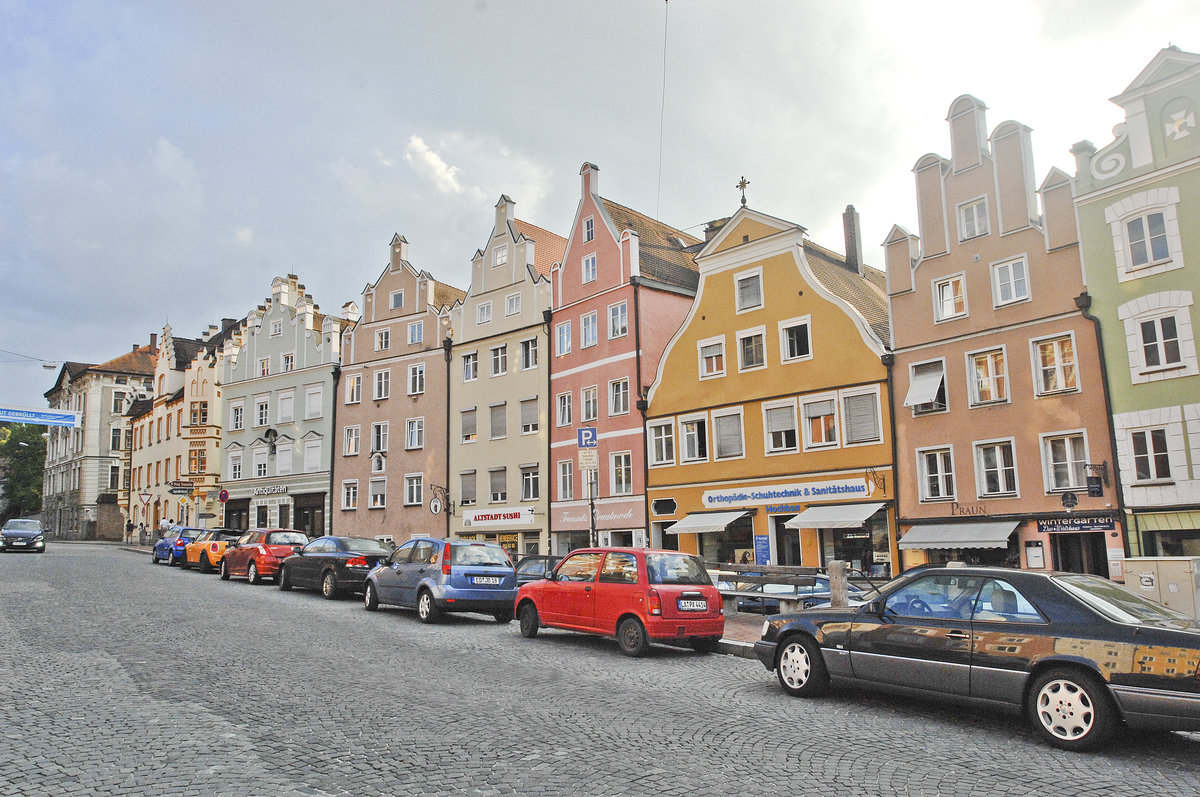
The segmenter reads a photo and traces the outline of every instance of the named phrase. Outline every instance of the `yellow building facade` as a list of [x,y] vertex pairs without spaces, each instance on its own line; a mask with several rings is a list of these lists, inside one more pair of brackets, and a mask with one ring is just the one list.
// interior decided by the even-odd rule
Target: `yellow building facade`
[[646,421],[648,465],[648,509],[653,543],[702,555],[707,561],[822,566],[837,558],[864,572],[887,576],[896,572],[895,498],[885,341],[889,336],[882,274],[862,266],[857,213],[850,207],[845,216],[848,255],[844,257],[808,241],[801,226],[742,207],[727,222],[711,224],[707,242],[695,258],[700,270],[699,289],[691,311],[668,346],[648,398]]

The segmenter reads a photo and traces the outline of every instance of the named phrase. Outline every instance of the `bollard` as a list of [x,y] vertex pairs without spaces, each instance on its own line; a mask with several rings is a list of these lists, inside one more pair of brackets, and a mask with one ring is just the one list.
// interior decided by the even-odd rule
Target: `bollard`
[[849,600],[848,596],[847,563],[840,560],[831,560],[828,565],[828,571],[830,583],[831,607],[847,607]]

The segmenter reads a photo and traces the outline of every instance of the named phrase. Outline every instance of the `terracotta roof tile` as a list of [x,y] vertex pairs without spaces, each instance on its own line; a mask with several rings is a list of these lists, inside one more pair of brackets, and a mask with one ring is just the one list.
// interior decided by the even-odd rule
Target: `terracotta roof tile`
[[145,375],[153,375],[155,368],[155,354],[149,345],[140,347],[135,351],[131,351],[99,365],[91,367],[96,370]]
[[466,297],[466,291],[439,281],[435,281],[433,294],[434,298],[434,306],[438,308],[443,308],[463,299]]
[[630,229],[637,233],[639,238],[639,257],[641,273],[645,276],[666,283],[695,290],[699,280],[699,273],[692,254],[687,248],[703,243],[701,240],[610,200],[601,198],[605,209],[618,231]]
[[519,219],[515,219],[514,223],[518,231],[535,242],[534,253],[534,268],[539,275],[549,277],[553,265],[563,259],[568,241],[563,237]]
[[890,327],[886,294],[882,282],[883,274],[866,267],[862,276],[846,266],[844,257],[805,239],[804,244],[805,256],[815,275],[825,288],[849,303],[865,320],[872,330],[885,346],[890,346]]

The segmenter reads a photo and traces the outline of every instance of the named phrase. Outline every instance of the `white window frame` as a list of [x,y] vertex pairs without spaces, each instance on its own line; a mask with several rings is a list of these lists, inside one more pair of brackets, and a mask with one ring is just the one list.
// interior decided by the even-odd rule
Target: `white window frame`
[[323,417],[323,384],[305,386],[305,419],[310,420]]
[[342,482],[342,501],[341,508],[344,510],[357,510],[358,506],[358,479],[346,480]]
[[621,301],[608,306],[608,339],[611,340],[628,336],[628,305],[627,301]]
[[492,249],[492,268],[508,265],[508,247],[506,243]]
[[990,231],[990,224],[988,199],[985,195],[970,199],[958,204],[956,208],[956,216],[958,224],[958,240],[961,242],[988,235]]
[[[974,408],[1011,403],[1011,382],[1008,371],[1007,345],[999,346],[965,352],[965,362],[968,392],[968,406]],[[988,368],[986,379],[994,395],[998,390],[1002,390],[1003,395],[984,400],[981,396],[979,373],[976,361],[979,358],[985,358]],[[998,355],[1002,361],[1002,370],[997,373],[995,369],[995,357]]]
[[[803,445],[805,451],[834,449],[841,446],[841,424],[839,416],[839,405],[837,393],[808,394],[798,399],[798,422],[802,423]],[[823,405],[828,404],[833,420],[832,439],[818,441],[813,439],[807,408],[811,406]],[[825,414],[817,417],[827,417]]]
[[[918,448],[915,450],[919,487],[919,502],[924,503],[943,503],[957,500],[957,480],[954,474],[954,445],[941,445]],[[942,495],[931,495],[929,489],[930,475],[937,475]],[[938,456],[939,469],[936,474],[931,474],[927,467],[927,457],[932,454]]]
[[537,337],[532,337],[520,341],[520,370],[524,371],[536,369],[538,365],[539,345]]
[[557,501],[569,501],[574,500],[574,461],[569,459],[558,461],[557,480]]
[[[1170,312],[1141,318],[1137,320],[1140,361],[1140,370],[1144,373],[1184,368],[1184,342],[1180,333],[1180,313]],[[1173,322],[1175,335],[1174,340],[1174,360],[1169,359],[1170,352],[1166,343],[1166,333],[1163,322],[1168,319]],[[1156,340],[1148,344],[1145,328],[1147,324],[1153,325]],[[1159,362],[1155,364],[1149,364],[1147,354],[1149,349],[1153,349]]]
[[[931,282],[933,295],[934,311],[935,324],[968,317],[969,313],[965,271],[945,276]],[[951,293],[951,303],[956,304],[958,299],[961,298],[962,310],[956,310],[952,305],[950,312],[946,312],[944,289],[949,288],[953,290],[953,286],[958,286],[958,293]]]
[[[1030,358],[1035,396],[1040,397],[1076,393],[1081,392],[1082,378],[1080,371],[1079,352],[1073,329],[1065,332],[1030,339]],[[1044,370],[1041,362],[1040,351],[1042,344],[1053,343],[1063,340],[1070,340],[1072,356],[1070,367],[1074,369],[1074,385],[1065,387],[1047,388],[1043,380]],[[1056,377],[1065,382],[1067,367],[1066,361],[1061,359],[1059,346],[1055,346],[1056,357],[1053,366]]]
[[[489,405],[489,440],[503,439],[507,437],[507,402],[500,402]],[[496,417],[495,410],[500,409],[500,416],[503,420],[503,428],[499,430],[501,433],[497,434],[497,424],[493,423]]]
[[629,378],[624,377],[619,379],[608,381],[608,416],[615,416],[628,415],[631,409]]
[[421,362],[408,365],[407,395],[412,396],[424,394],[426,386],[425,381],[425,363]]
[[656,467],[673,466],[676,460],[675,445],[675,428],[673,420],[653,421],[647,424],[647,447],[649,455],[649,467]]
[[598,385],[592,385],[581,388],[580,393],[581,402],[580,419],[580,423],[589,423],[598,420]]
[[423,343],[424,320],[417,320],[408,323],[407,328],[407,338],[409,346]]
[[294,390],[281,391],[277,396],[276,403],[276,419],[279,424],[284,424],[291,423],[295,420],[294,403],[295,399]]
[[556,426],[561,427],[570,426],[572,422],[572,392],[558,393],[556,399]]
[[306,440],[303,447],[303,467],[305,473],[311,473],[320,472],[322,461],[322,439]]
[[540,468],[536,465],[523,465],[519,468],[521,479],[521,501],[535,501],[540,500]]
[[383,328],[375,330],[375,351],[385,351],[390,349],[390,328]]
[[255,407],[254,426],[258,428],[270,425],[270,403],[268,397],[255,397]]
[[596,311],[592,311],[584,314],[580,317],[581,325],[581,337],[580,348],[584,349],[596,346],[598,342],[598,315]]
[[271,372],[270,366],[271,358],[269,357],[266,357],[258,359],[258,376],[261,377],[269,376]]
[[[477,478],[477,470],[471,470],[461,471],[459,474],[460,481],[459,494],[459,506],[474,506],[477,502],[477,493],[478,489]],[[468,492],[466,487],[469,482],[472,489]]]
[[495,377],[507,374],[507,344],[501,344],[489,348],[490,373],[490,377]]
[[[768,360],[766,342],[766,326],[760,326],[736,332],[736,344],[738,363],[738,373],[765,369],[768,365]],[[744,361],[743,342],[752,338],[759,338],[762,356],[761,363],[749,365]]]
[[404,474],[405,493],[404,502],[404,506],[420,506],[423,502],[423,474],[419,473]]
[[571,321],[568,320],[556,325],[555,329],[556,333],[556,356],[562,356],[571,353],[572,349],[572,338]]
[[389,445],[390,421],[375,421],[372,424],[370,453],[387,453]]
[[378,401],[390,398],[390,368],[385,368],[373,371],[373,400]]
[[402,309],[404,304],[404,289],[391,291],[389,294],[389,309],[392,310]]
[[346,397],[346,404],[356,404],[361,402],[362,374],[353,374],[348,377]]
[[229,465],[229,478],[232,480],[240,480],[242,477],[242,452],[238,451],[236,452],[231,452],[228,457]]
[[[463,408],[459,413],[460,425],[459,440],[461,444],[468,444],[476,442],[478,438],[478,425],[479,421],[478,416],[477,407]],[[474,421],[475,431],[469,433],[464,431],[465,427],[464,421],[468,413],[472,414]]]
[[[783,320],[778,322],[781,363],[791,363],[813,360],[813,340],[810,314]],[[808,346],[808,353],[794,356],[789,355],[788,330],[802,326],[805,330],[805,336]]]
[[632,495],[634,490],[633,479],[633,464],[632,451],[611,452],[609,456],[609,468],[610,486],[609,495],[614,496],[623,496]]
[[245,408],[244,399],[231,403],[230,407],[231,413],[230,429],[233,431],[238,431],[245,428]]
[[406,419],[405,444],[406,450],[424,449],[425,428],[424,417],[419,416]]
[[938,404],[936,394],[933,401],[912,405],[908,405],[914,417],[919,416],[946,413],[950,410],[949,399],[950,392],[947,382],[947,374],[946,363],[943,358],[911,363],[909,367],[909,389],[911,389],[918,368],[937,366],[941,373],[941,387],[940,392],[943,398],[942,406]]
[[[973,441],[972,446],[974,463],[977,499],[1020,498],[1020,483],[1016,450],[1016,441],[1014,437]],[[1011,485],[1002,483],[999,490],[992,492],[987,491],[987,469],[985,463],[985,451],[989,449],[1000,449],[1007,447],[1012,459],[1010,467],[998,463],[996,469],[1002,481],[1007,478],[1005,474],[1010,473]],[[1009,486],[1012,489],[1002,489]]]
[[[733,274],[733,281],[735,305],[735,314],[741,314],[759,309],[765,306],[765,300],[763,280],[763,271],[761,266]],[[742,305],[742,293],[740,289],[742,282],[751,278],[757,279],[759,296],[756,304]]]
[[278,337],[283,335],[283,323],[281,319],[271,320],[270,327],[270,337]]
[[[1032,293],[1030,281],[1031,277],[1028,257],[1024,253],[1018,256],[1011,257],[992,263],[990,267],[993,296],[993,307],[997,308],[1031,301]],[[1013,267],[1019,264],[1022,274],[1018,279],[1012,275]],[[1006,288],[1010,291],[1010,297],[1006,299],[1002,296]],[[1018,294],[1016,289],[1018,285],[1023,285],[1024,291]]]
[[[726,349],[724,336],[717,336],[697,341],[698,374],[700,380],[712,379],[725,376],[727,365]],[[720,346],[720,352],[718,356],[721,364],[719,369],[708,370],[708,360],[713,357],[706,357],[704,353],[705,347]]]
[[490,323],[492,319],[492,304],[490,300],[477,305],[476,312],[476,324],[479,325]]
[[[709,421],[707,413],[700,413],[679,416],[679,433],[680,443],[679,450],[680,464],[688,464],[708,462],[710,458],[709,431]],[[702,424],[704,436],[694,433],[689,434],[689,428],[696,424]],[[689,456],[689,440],[696,440],[696,456]],[[702,445],[704,453],[701,455],[699,450]]]
[[[862,446],[878,445],[883,442],[884,430],[881,405],[880,390],[877,385],[867,388],[843,390],[839,392],[839,408],[841,419],[841,447],[846,448],[852,448]],[[873,397],[874,419],[874,429],[875,437],[858,441],[850,440],[851,428],[851,414],[846,402],[865,396]]]
[[505,316],[507,317],[521,314],[522,294],[518,292],[505,295]]
[[[1191,291],[1178,290],[1142,295],[1117,308],[1117,314],[1124,324],[1131,381],[1135,384],[1140,384],[1197,375],[1200,371],[1200,361],[1197,357],[1192,318],[1193,295]],[[1146,362],[1144,337],[1142,324],[1154,321],[1156,330],[1161,338],[1162,320],[1169,316],[1174,318],[1179,361],[1174,363],[1163,362],[1156,366],[1148,366]],[[1155,347],[1161,350],[1161,342]]]
[[387,477],[374,477],[369,479],[369,488],[368,509],[386,509]]
[[344,427],[343,450],[343,456],[355,456],[359,454],[361,449],[361,425],[350,425]]
[[[1164,186],[1139,192],[1123,198],[1104,209],[1105,220],[1109,223],[1113,241],[1114,255],[1118,282],[1129,281],[1185,267],[1178,213],[1180,194],[1178,186]],[[1168,256],[1134,266],[1132,259],[1132,250],[1129,238],[1128,224],[1140,217],[1147,220],[1150,214],[1161,213],[1163,217]],[[1148,224],[1143,224],[1145,231],[1149,233]]]
[[[1177,471],[1172,445],[1171,427],[1163,424],[1128,430],[1129,454],[1129,461],[1132,466],[1130,483],[1138,486],[1173,483],[1175,472],[1183,472],[1182,467]],[[1139,459],[1145,459],[1150,469],[1149,475],[1145,478],[1139,477],[1138,464]],[[1137,440],[1138,436],[1143,437],[1147,452],[1141,456],[1137,452]],[[1161,433],[1162,450],[1153,445],[1155,433]],[[1162,457],[1166,457],[1166,473],[1162,474],[1159,464]]]
[[468,352],[462,354],[462,379],[463,383],[478,380],[478,351]]
[[581,283],[586,284],[595,281],[598,277],[597,257],[595,253],[591,253],[582,257],[581,262]]
[[[538,398],[529,398],[521,399],[518,406],[520,417],[521,435],[536,434],[540,429],[540,408],[538,405]],[[533,423],[525,423],[525,412],[526,408],[531,402],[534,408]]]
[[[1088,441],[1086,429],[1076,429],[1044,433],[1039,436],[1044,482],[1047,494],[1086,490],[1086,464],[1090,461]],[[1071,459],[1066,462],[1067,466],[1080,466],[1071,474],[1071,480],[1064,484],[1057,483],[1054,471],[1054,462],[1051,449],[1055,440],[1077,440],[1081,440],[1082,451],[1080,459]],[[1079,452],[1072,452],[1073,455]]]
[[[507,468],[503,466],[490,468],[488,472],[488,481],[489,503],[494,504],[507,502]],[[497,473],[502,475],[502,490],[498,491],[493,490],[493,474]]]
[[282,354],[281,372],[290,372],[295,370],[295,354],[290,352]]
[[[801,433],[798,422],[797,409],[797,402],[793,399],[783,401],[766,402],[761,404],[764,451],[766,456],[797,453],[800,449]],[[792,445],[776,445],[769,419],[769,412],[783,410],[790,414],[792,439]],[[787,430],[780,430],[786,433]]]
[[[742,406],[733,409],[715,410],[711,413],[712,436],[713,448],[712,455],[713,461],[728,461],[742,459],[746,457],[745,427]],[[721,449],[721,440],[719,427],[722,419],[736,418],[738,429],[738,452],[722,454]]]
[[588,216],[583,221],[583,231],[582,242],[586,243],[594,240],[594,235],[595,231],[594,224],[594,216]]

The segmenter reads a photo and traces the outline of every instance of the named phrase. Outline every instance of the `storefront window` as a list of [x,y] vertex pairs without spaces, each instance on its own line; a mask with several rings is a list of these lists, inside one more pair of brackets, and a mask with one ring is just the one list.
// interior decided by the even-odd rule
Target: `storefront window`
[[750,516],[746,515],[732,522],[722,531],[699,534],[700,550],[701,556],[706,562],[729,563],[740,562],[743,554],[748,551],[750,562],[754,559],[753,522]]
[[1156,555],[1163,556],[1200,556],[1200,530],[1163,530],[1152,536],[1157,540],[1157,550]]
[[822,556],[821,566],[826,567],[831,560],[845,561],[850,569],[874,577],[890,578],[893,574],[890,562],[888,531],[886,509],[880,509],[860,527],[843,529],[820,529]]

